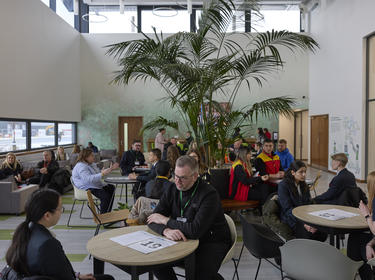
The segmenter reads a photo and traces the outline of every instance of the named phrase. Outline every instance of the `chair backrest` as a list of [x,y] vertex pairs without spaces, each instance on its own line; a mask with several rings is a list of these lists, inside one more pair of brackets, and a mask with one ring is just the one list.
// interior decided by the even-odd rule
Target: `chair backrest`
[[313,240],[303,239],[293,239],[284,244],[280,249],[281,253],[283,271],[290,277],[296,280],[318,280],[322,279],[339,280],[352,280],[354,279],[358,269],[363,263],[362,261],[358,262],[353,261],[344,255],[334,247],[326,243]]
[[310,191],[313,191],[318,185],[319,181],[321,177],[321,170],[319,170],[315,178],[313,183],[310,187]]
[[70,177],[70,181],[73,187],[74,193],[74,198],[77,200],[83,201],[87,201],[87,195],[85,190],[80,189],[76,187],[72,178],[73,177]]
[[267,226],[263,224],[253,223],[248,222],[241,214],[240,217],[243,230],[243,241],[245,246],[254,257],[259,258],[272,258],[280,255],[279,247],[285,243]]
[[221,199],[225,199],[228,198],[230,173],[230,169],[211,169],[209,170],[210,178],[210,183],[217,191],[218,192]]
[[93,216],[95,223],[100,224],[100,220],[99,222],[98,218],[100,214],[97,213],[95,204],[93,198],[93,196],[90,190],[87,191],[87,196],[89,207],[93,214]]
[[362,190],[362,189],[356,186],[352,186],[354,187],[347,187],[342,191],[337,200],[337,205],[349,206],[357,208],[358,207],[361,200],[362,200],[366,205],[368,201],[366,195]]
[[231,246],[222,262],[222,264],[223,264],[231,260],[234,254],[234,251],[237,240],[237,234],[236,227],[234,222],[230,216],[226,214],[224,214],[225,218],[229,228],[231,236],[231,242],[232,240]]

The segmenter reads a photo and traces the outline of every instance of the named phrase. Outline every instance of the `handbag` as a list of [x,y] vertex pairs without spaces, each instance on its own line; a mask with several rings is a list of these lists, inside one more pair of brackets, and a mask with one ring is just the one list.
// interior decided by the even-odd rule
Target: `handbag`
[[25,277],[22,275],[21,275],[15,271],[9,266],[7,265],[0,273],[0,280],[53,280],[55,279],[47,276],[31,276]]

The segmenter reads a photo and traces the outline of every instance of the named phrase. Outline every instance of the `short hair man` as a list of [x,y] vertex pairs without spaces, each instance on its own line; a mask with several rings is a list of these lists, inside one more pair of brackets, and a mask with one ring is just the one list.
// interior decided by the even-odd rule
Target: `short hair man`
[[284,171],[283,171],[279,156],[273,152],[273,142],[269,139],[265,139],[263,144],[263,148],[261,153],[257,157],[254,164],[256,169],[259,173],[260,176],[269,175],[270,179],[268,183],[273,186],[277,187],[277,185],[271,181],[276,181],[284,177]]
[[280,139],[278,142],[278,148],[276,152],[276,153],[279,157],[281,162],[281,164],[285,172],[289,167],[290,165],[294,160],[294,158],[292,154],[290,153],[288,148],[287,147],[287,141],[284,139]]
[[332,169],[337,171],[337,175],[333,178],[329,184],[328,190],[324,193],[314,198],[314,202],[315,201],[319,203],[330,204],[337,204],[339,197],[344,190],[349,187],[357,187],[355,178],[354,174],[349,171],[345,167],[348,162],[347,156],[343,153],[339,153],[331,156],[332,161],[331,164]]
[[[199,239],[199,246],[195,253],[196,279],[216,279],[217,273],[220,267],[222,261],[230,247],[230,231],[225,219],[218,194],[214,188],[200,179],[198,173],[198,163],[194,158],[187,156],[182,156],[176,161],[175,176],[175,184],[168,188],[164,193],[155,209],[153,214],[149,216],[148,221],[149,227],[154,231],[172,240]],[[154,273],[159,280],[170,280],[177,279],[172,266],[155,270]]]
[[42,188],[46,186],[51,180],[53,175],[59,168],[58,162],[54,159],[54,155],[52,150],[47,150],[43,152],[43,160],[41,161],[37,164],[37,168],[39,168],[39,170],[37,174],[31,178],[27,180],[27,183],[32,184],[39,184],[39,188]]
[[129,174],[129,178],[132,179],[137,179],[137,181],[138,181],[145,184],[156,177],[156,167],[157,163],[161,160],[161,152],[159,149],[155,148],[156,149],[152,149],[149,153],[149,161],[152,165],[152,166],[149,172],[144,173],[137,175],[134,173]]
[[131,149],[123,153],[120,163],[121,172],[124,176],[128,175],[133,171],[135,167],[141,166],[145,164],[145,159],[143,154],[141,151],[141,145],[142,145],[140,140],[134,140]]
[[239,149],[241,148],[243,143],[243,139],[239,137],[235,139],[234,138],[234,142],[229,148],[229,160],[233,162],[236,158],[238,154]]
[[88,141],[88,148],[92,150],[94,153],[98,153],[99,151],[97,146],[93,145],[94,144],[90,141],[89,143]]

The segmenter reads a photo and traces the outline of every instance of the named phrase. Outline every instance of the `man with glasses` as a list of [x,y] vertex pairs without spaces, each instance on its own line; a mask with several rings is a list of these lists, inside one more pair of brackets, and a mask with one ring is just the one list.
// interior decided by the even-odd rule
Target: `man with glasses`
[[141,141],[139,140],[134,140],[132,145],[132,149],[125,152],[124,152],[121,160],[120,163],[121,172],[123,176],[127,176],[131,173],[132,173],[135,168],[141,166],[145,164],[145,158],[142,152],[141,151]]
[[[175,185],[171,185],[164,193],[155,209],[153,214],[149,216],[147,222],[152,230],[174,241],[190,239],[199,239],[199,246],[195,253],[195,261],[196,275],[195,279],[224,279],[218,273],[221,263],[230,247],[231,241],[230,231],[225,219],[218,194],[214,188],[200,179],[198,173],[198,163],[194,158],[187,156],[182,156],[176,161],[175,174]],[[166,279],[170,280],[177,279],[172,266],[180,265],[178,262],[173,265],[159,269],[154,270],[154,273],[159,280]]]

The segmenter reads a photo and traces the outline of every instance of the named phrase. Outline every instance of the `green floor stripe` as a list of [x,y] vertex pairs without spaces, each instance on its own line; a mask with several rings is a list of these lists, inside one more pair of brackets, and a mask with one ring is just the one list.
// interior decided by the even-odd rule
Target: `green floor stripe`
[[57,225],[53,227],[54,231],[55,229],[58,230],[68,230],[72,229],[77,230],[89,230],[94,229],[97,227],[95,226],[89,226],[91,225],[85,226],[69,227],[65,225]]
[[68,214],[68,216],[71,212],[72,214],[76,212],[78,211],[76,210],[70,211],[72,210],[68,209],[70,210],[65,209],[63,214]]
[[84,260],[87,256],[87,254],[66,254],[66,255],[70,262],[80,262],[84,261]]
[[243,242],[243,237],[241,236],[237,236],[237,242]]
[[0,221],[4,221],[14,216],[12,215],[0,215]]
[[64,197],[63,195],[62,199],[62,203],[65,204],[73,204],[74,200],[74,198],[72,197]]
[[5,229],[1,229],[0,232],[0,240],[11,240],[13,235],[14,230]]

